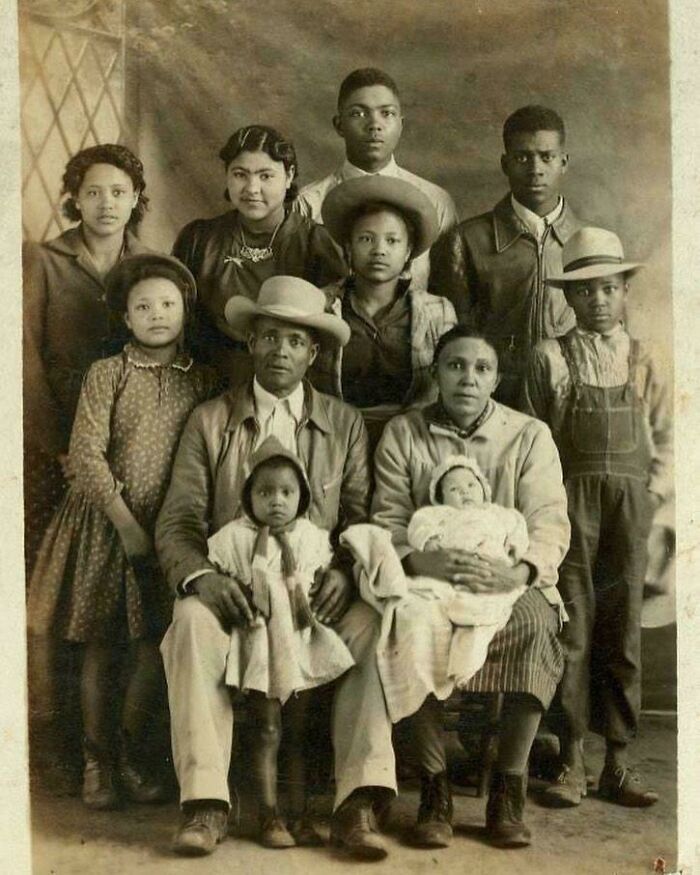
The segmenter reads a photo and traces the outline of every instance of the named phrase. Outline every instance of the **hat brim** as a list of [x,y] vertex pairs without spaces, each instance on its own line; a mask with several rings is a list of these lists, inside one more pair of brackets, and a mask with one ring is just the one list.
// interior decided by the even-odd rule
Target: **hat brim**
[[335,241],[342,246],[348,241],[351,232],[350,223],[356,210],[364,203],[374,202],[387,204],[409,219],[415,232],[411,256],[415,258],[428,250],[436,240],[440,232],[439,221],[436,209],[425,194],[409,182],[397,178],[375,174],[348,180],[339,184],[326,195],[322,207],[322,218],[325,226]]
[[547,285],[563,288],[569,283],[579,281],[600,278],[621,273],[632,275],[645,266],[644,264],[631,262],[622,262],[618,264],[608,264],[591,265],[557,275],[547,277],[545,281]]
[[246,297],[238,295],[231,298],[225,306],[224,316],[234,335],[240,340],[246,341],[250,335],[254,320],[260,317],[266,317],[312,329],[317,332],[321,341],[332,345],[345,346],[350,338],[350,327],[339,317],[329,313],[311,314],[300,314],[298,310],[283,305],[261,306]]

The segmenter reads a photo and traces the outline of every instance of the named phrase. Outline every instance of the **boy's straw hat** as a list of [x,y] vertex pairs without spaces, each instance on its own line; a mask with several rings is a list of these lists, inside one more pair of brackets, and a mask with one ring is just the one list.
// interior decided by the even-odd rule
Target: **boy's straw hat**
[[321,209],[324,225],[337,243],[343,245],[348,239],[351,229],[350,224],[358,207],[367,202],[384,203],[394,208],[408,220],[414,228],[415,238],[412,249],[412,259],[429,249],[439,234],[439,220],[436,209],[425,194],[409,182],[398,178],[375,174],[351,179],[339,184],[326,195]]
[[547,284],[560,287],[569,282],[604,277],[619,273],[633,274],[645,265],[641,263],[625,261],[622,244],[618,236],[612,232],[598,227],[584,227],[575,232],[565,243],[562,250],[563,270],[561,274],[547,277]]
[[267,317],[313,329],[318,332],[322,340],[343,346],[347,343],[350,337],[350,328],[344,320],[333,314],[325,312],[326,296],[319,288],[300,278],[289,276],[275,276],[266,280],[261,286],[257,301],[253,301],[244,296],[238,295],[230,298],[225,307],[224,315],[235,336],[242,340],[247,340],[254,319],[258,317]]

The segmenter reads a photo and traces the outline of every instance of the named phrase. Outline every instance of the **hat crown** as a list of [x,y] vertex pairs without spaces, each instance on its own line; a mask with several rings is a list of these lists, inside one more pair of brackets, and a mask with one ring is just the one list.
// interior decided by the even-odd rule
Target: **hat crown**
[[301,315],[312,316],[324,313],[327,298],[319,288],[300,278],[288,276],[276,276],[268,279],[261,285],[257,302],[259,307],[269,311],[271,316],[273,311],[278,311],[282,319],[286,312],[290,317],[297,318]]
[[598,264],[622,264],[624,260],[624,253],[621,241],[615,233],[602,228],[584,227],[575,232],[564,244],[562,252],[562,260],[565,272],[575,270],[582,267]]

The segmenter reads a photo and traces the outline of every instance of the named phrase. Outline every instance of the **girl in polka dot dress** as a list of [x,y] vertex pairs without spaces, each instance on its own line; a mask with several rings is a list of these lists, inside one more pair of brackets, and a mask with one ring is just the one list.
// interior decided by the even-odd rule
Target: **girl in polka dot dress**
[[[132,336],[120,354],[92,364],[82,388],[69,448],[70,489],[46,532],[31,580],[28,607],[30,633],[48,635],[81,645],[83,654],[80,687],[84,742],[83,800],[90,808],[114,808],[124,795],[141,802],[157,802],[164,796],[161,784],[144,769],[140,749],[150,715],[162,689],[162,672],[158,644],[170,620],[171,597],[155,561],[152,537],[156,517],[165,494],[180,433],[192,408],[212,395],[216,387],[213,372],[195,364],[183,348],[184,325],[195,304],[196,288],[192,274],[174,257],[148,253],[124,258],[107,278],[107,305],[121,315]],[[128,646],[131,651],[116,740],[111,713]]]

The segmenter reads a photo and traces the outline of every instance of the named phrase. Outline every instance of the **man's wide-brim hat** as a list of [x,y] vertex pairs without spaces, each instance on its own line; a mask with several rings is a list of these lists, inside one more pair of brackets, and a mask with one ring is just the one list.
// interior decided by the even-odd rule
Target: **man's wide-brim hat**
[[409,221],[414,231],[412,254],[413,258],[428,250],[439,234],[439,220],[436,209],[425,194],[409,182],[398,178],[375,174],[348,180],[339,184],[326,195],[322,207],[322,217],[325,226],[335,241],[341,245],[348,241],[355,216],[362,205],[368,203],[385,204],[393,208]]
[[642,263],[626,261],[621,241],[615,233],[601,228],[593,227],[584,227],[575,232],[564,245],[562,251],[563,270],[561,274],[549,276],[546,280],[548,284],[560,287],[569,282],[598,278],[620,273],[632,274],[644,266]]
[[186,266],[174,256],[154,252],[129,255],[120,260],[109,272],[105,278],[106,294],[106,303],[111,310],[121,311],[125,309],[127,297],[130,290],[142,277],[144,267],[161,268],[179,279],[186,290],[183,294],[183,299],[188,309],[193,305],[197,294],[195,278]]
[[234,335],[242,340],[248,340],[255,318],[268,317],[314,330],[318,335],[321,342],[344,346],[350,338],[350,328],[344,320],[333,314],[325,312],[326,296],[319,288],[300,278],[289,276],[275,276],[266,280],[261,286],[256,302],[242,296],[233,296],[226,304],[224,313],[226,321],[230,326]]

